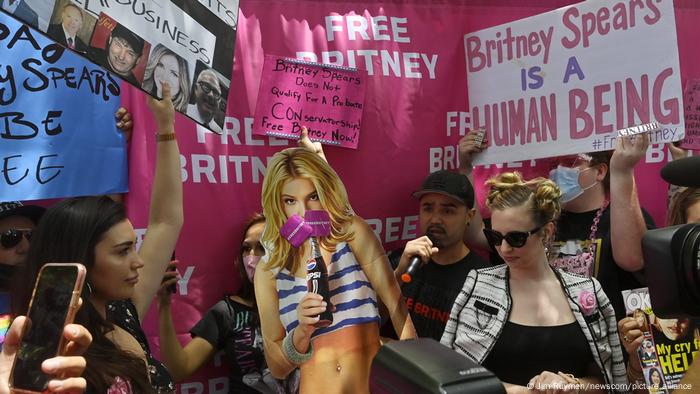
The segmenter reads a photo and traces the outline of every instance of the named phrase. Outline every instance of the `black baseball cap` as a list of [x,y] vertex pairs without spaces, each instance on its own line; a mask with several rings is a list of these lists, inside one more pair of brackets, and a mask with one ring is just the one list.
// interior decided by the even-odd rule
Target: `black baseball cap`
[[474,191],[471,183],[465,175],[447,170],[442,170],[430,174],[423,182],[420,190],[413,193],[413,197],[418,199],[426,194],[435,193],[445,195],[454,199],[463,204],[469,209],[473,208],[474,202]]
[[117,23],[111,33],[111,37],[118,37],[124,39],[131,47],[134,52],[140,57],[144,47],[144,39],[137,35],[127,28],[121,24]]
[[0,219],[2,219],[13,216],[20,216],[28,218],[37,224],[39,220],[45,211],[45,208],[39,206],[33,205],[25,205],[19,201],[11,201],[9,202],[0,202]]

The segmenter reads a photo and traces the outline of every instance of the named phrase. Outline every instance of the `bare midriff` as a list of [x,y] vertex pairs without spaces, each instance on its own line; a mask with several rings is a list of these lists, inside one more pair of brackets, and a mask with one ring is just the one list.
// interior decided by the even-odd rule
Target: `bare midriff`
[[317,337],[312,340],[314,350],[312,359],[301,366],[301,393],[369,393],[369,375],[371,363],[380,346],[379,337],[379,328],[377,322],[346,327]]

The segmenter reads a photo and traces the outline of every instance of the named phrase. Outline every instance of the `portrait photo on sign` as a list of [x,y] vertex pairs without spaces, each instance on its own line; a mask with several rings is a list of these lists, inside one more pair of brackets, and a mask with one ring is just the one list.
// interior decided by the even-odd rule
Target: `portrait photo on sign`
[[146,63],[150,49],[151,44],[103,12],[98,19],[90,41],[88,56],[92,61],[100,65],[118,77],[136,86],[141,86],[145,70]]
[[173,51],[160,43],[155,45],[149,56],[144,75],[142,87],[147,93],[158,98],[162,98],[162,81],[169,83],[171,94],[171,98],[176,110],[182,113],[186,113],[191,91],[193,80],[192,76],[193,72],[188,61]]
[[54,6],[46,34],[52,39],[66,47],[82,54],[88,53],[88,45],[97,21],[95,17],[86,12],[77,4],[69,0],[57,0]]
[[191,87],[191,94],[186,114],[192,119],[208,128],[212,131],[218,134],[222,133],[228,96],[228,88],[230,81],[224,78],[220,73],[198,60],[196,67],[194,81]]
[[11,15],[25,24],[35,29],[46,32],[55,0],[16,0],[12,1],[6,0],[0,0],[1,9],[10,15]]

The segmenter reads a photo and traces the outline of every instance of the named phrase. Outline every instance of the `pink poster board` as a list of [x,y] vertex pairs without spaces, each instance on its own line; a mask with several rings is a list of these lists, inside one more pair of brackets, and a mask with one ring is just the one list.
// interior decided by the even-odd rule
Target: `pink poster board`
[[685,126],[686,132],[684,140],[682,142],[681,147],[685,149],[700,150],[700,79],[691,79],[687,81],[685,88],[683,100],[685,108],[684,114],[685,116]]
[[327,144],[357,149],[363,112],[366,83],[365,73],[353,68],[309,62],[295,59],[266,55],[265,57],[256,107],[253,134],[265,135],[298,140],[302,126],[306,126],[311,140]]

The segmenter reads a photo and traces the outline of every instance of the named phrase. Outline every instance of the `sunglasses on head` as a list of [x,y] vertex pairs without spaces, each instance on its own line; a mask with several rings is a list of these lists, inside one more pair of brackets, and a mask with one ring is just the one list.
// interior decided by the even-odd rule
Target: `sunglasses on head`
[[7,249],[12,248],[18,245],[21,241],[23,236],[29,241],[32,235],[32,230],[28,229],[8,229],[0,234],[0,245]]
[[492,229],[484,228],[483,231],[489,244],[495,248],[499,247],[504,239],[511,247],[518,248],[523,247],[527,241],[530,235],[537,233],[543,226],[540,226],[528,232],[521,231],[513,231],[509,232],[504,235],[501,233]]

